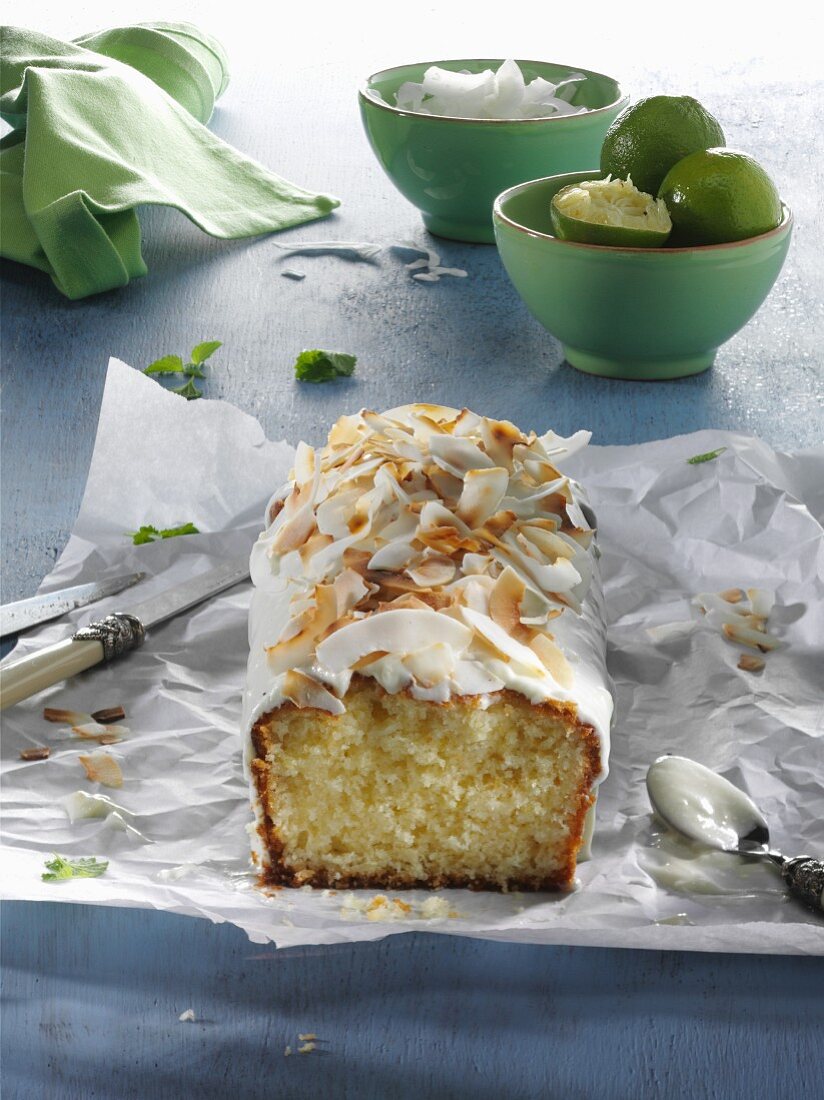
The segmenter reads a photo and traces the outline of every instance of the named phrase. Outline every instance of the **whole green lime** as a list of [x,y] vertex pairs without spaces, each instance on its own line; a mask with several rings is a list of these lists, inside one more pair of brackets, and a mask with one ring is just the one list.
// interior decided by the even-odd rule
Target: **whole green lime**
[[631,178],[636,187],[643,192],[656,194],[665,176],[675,163],[695,151],[724,145],[725,137],[717,120],[693,97],[660,95],[642,99],[630,106],[617,117],[606,133],[601,152],[601,172],[622,179]]
[[782,219],[781,201],[773,180],[754,159],[743,153],[728,148],[715,148],[692,153],[677,163],[664,179],[658,193],[669,211],[673,226],[669,244],[677,246],[705,245],[738,241],[757,236],[777,227]]

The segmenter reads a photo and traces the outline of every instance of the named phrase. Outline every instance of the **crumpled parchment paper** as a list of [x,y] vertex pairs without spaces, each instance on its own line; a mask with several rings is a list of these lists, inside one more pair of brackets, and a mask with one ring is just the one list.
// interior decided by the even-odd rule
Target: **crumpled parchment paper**
[[[648,765],[663,752],[681,753],[717,769],[748,791],[770,821],[774,843],[788,855],[824,853],[824,448],[790,455],[733,432],[705,432],[624,448],[590,446],[564,468],[585,483],[597,513],[609,618],[609,663],[617,700],[609,778],[601,786],[592,860],[578,865],[579,889],[565,896],[444,891],[453,915],[424,919],[425,891],[397,894],[412,907],[402,920],[372,921],[342,894],[305,889],[261,893],[248,866],[249,805],[238,728],[247,649],[246,620],[251,586],[243,584],[154,630],[142,649],[19,704],[4,713],[1,768],[3,806],[0,881],[2,897],[156,908],[238,924],[253,940],[282,946],[376,939],[391,933],[420,930],[519,942],[777,953],[824,953],[824,919],[786,899],[772,868],[678,848],[653,823],[643,781]],[[247,553],[260,527],[265,502],[290,469],[292,447],[267,440],[257,420],[222,401],[185,402],[127,365],[111,360],[85,497],[71,539],[41,591],[140,569],[151,575],[137,588],[68,617],[77,625],[130,605],[217,563]],[[736,669],[741,650],[701,622],[691,596],[733,586],[774,588],[777,599],[768,627],[782,642],[757,675]],[[41,718],[44,705],[86,711],[123,704],[130,735],[107,750],[120,761],[125,784],[113,791],[89,782],[77,757],[98,747]],[[70,822],[61,800],[76,790],[105,793],[129,812],[130,832],[112,818]],[[51,884],[40,881],[45,862],[53,853],[109,859],[106,875]],[[134,547],[126,533],[146,523],[166,528],[189,520],[204,533]],[[11,659],[65,637],[75,628],[64,619],[23,636]],[[692,886],[685,893],[658,885],[661,869],[686,872]],[[24,764],[20,750],[50,744],[49,760]],[[685,459],[721,446],[728,449],[714,461],[692,466]],[[692,622],[697,625],[663,630],[664,641],[649,635],[651,626]]]

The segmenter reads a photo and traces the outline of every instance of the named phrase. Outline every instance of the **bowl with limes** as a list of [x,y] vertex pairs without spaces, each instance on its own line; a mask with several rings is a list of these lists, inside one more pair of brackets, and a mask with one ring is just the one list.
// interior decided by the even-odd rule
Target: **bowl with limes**
[[720,126],[694,99],[664,96],[641,101],[620,115],[605,137],[599,168],[538,178],[509,188],[496,198],[493,213],[496,241],[506,271],[530,311],[562,345],[566,360],[580,371],[610,377],[643,380],[670,379],[698,373],[712,366],[718,348],[750,321],[776,281],[789,249],[793,218],[767,173],[751,156],[726,146]]

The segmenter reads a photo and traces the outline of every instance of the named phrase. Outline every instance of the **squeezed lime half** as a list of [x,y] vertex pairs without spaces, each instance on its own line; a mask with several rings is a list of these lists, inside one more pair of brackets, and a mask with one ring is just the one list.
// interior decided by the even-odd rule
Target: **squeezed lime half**
[[558,238],[579,243],[620,247],[654,248],[662,246],[666,242],[672,227],[670,216],[664,201],[637,189],[630,179],[625,180],[608,178],[601,180],[584,181],[565,186],[552,198],[550,211],[553,228]]

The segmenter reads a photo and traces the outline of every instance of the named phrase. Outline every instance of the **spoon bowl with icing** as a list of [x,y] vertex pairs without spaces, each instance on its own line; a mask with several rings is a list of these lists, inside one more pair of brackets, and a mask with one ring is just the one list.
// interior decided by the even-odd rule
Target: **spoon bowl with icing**
[[671,829],[700,844],[729,853],[768,859],[777,864],[789,892],[814,909],[824,910],[824,862],[803,855],[791,860],[769,846],[769,826],[755,803],[740,789],[702,764],[681,756],[661,756],[648,770],[646,783],[651,804],[658,817]]

